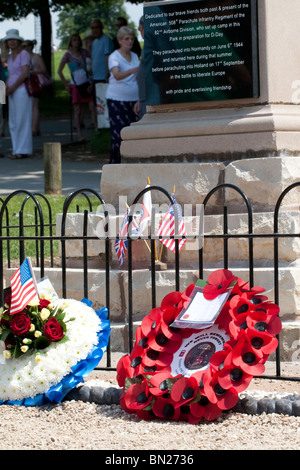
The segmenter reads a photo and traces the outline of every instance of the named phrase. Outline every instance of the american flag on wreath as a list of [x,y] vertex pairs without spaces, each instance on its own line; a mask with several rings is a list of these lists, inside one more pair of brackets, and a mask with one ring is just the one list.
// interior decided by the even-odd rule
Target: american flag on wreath
[[[160,226],[156,234],[158,236],[165,236],[182,235],[186,235],[186,230],[184,222],[182,216],[180,208],[173,194],[174,204],[169,205],[168,211],[163,218]],[[165,245],[169,249],[175,253],[175,245],[176,247],[175,239],[160,239],[161,243]],[[187,240],[185,239],[179,239],[178,246],[179,252]],[[175,216],[174,209],[176,210],[177,217]],[[178,223],[178,229],[177,231],[176,223]]]
[[[123,263],[124,259],[128,246],[128,239],[118,239],[115,243],[115,250],[119,261],[120,267]],[[122,222],[121,227],[119,231],[119,237],[124,237],[128,236],[129,213],[129,209],[127,209],[126,213]],[[132,228],[133,226],[132,232],[130,235],[138,233],[138,229],[137,225],[133,219],[132,222]]]
[[38,295],[35,279],[34,279],[29,258],[26,258],[20,267],[11,279],[11,296],[10,315],[15,314],[22,311],[34,297]]

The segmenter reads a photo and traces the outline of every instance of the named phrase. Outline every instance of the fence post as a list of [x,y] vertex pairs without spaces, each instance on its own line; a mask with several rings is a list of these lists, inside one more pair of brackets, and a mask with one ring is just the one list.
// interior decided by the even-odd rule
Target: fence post
[[62,180],[61,157],[61,145],[58,141],[54,143],[44,143],[43,149],[44,169],[44,184],[45,194],[61,195],[62,191]]

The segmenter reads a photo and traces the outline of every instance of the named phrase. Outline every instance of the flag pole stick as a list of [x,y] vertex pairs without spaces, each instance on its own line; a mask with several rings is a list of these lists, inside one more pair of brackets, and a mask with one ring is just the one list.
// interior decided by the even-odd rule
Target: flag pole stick
[[[148,241],[144,239],[144,241],[150,253],[151,253],[151,250],[147,242]],[[130,207],[126,202],[127,209],[130,209]]]
[[[163,251],[163,247],[164,247],[163,243],[161,243],[160,253],[159,257],[159,261],[161,261]],[[173,186],[172,195],[176,194],[175,193],[175,185]]]
[[32,266],[31,259],[30,257],[27,257],[28,264],[32,277],[36,292],[38,299],[39,297],[38,289],[36,279]]
[[[155,258],[156,262],[159,262],[157,250],[156,239],[154,242]],[[149,176],[148,178],[147,176],[147,185],[151,186],[150,180]],[[151,221],[152,214],[150,214],[150,219]],[[151,253],[151,251],[150,248],[148,247],[149,249]],[[149,245],[146,243],[147,244],[147,246]],[[145,241],[146,242],[146,239]]]

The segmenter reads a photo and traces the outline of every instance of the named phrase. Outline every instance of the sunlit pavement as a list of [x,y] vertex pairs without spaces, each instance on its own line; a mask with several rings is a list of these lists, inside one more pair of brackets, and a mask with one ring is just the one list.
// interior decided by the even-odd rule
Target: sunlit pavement
[[[96,158],[85,157],[82,153],[82,146],[77,147],[76,140],[76,133],[72,130],[70,120],[66,119],[61,120],[49,120],[41,122],[41,136],[33,137],[33,145],[34,151],[32,156],[18,160],[12,160],[8,158],[11,152],[11,141],[8,130],[5,131],[5,137],[0,137],[0,153],[4,154],[4,158],[0,158],[0,194],[6,195],[16,190],[26,190],[32,192],[44,192],[44,165],[42,151],[44,142],[60,142],[62,145],[62,193],[66,194],[85,187],[100,192],[100,182],[102,171],[102,166],[108,161],[101,161]],[[91,134],[91,129],[83,129],[84,136],[88,139]]]

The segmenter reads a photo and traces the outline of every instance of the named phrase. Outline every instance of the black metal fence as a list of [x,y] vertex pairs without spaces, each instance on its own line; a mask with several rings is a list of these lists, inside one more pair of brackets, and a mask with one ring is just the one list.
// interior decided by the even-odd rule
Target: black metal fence
[[[20,265],[27,255],[32,257],[34,265],[40,269],[40,278],[44,277],[46,266],[53,267],[58,245],[60,249],[60,266],[62,277],[62,296],[67,297],[67,280],[66,243],[70,240],[79,240],[82,245],[82,280],[84,297],[89,297],[88,275],[88,245],[100,239],[104,240],[105,250],[105,303],[110,316],[110,296],[111,292],[110,281],[111,257],[112,242],[119,238],[128,239],[128,264],[127,268],[128,276],[128,352],[132,348],[134,336],[133,323],[133,273],[132,248],[133,238],[126,236],[122,237],[109,235],[110,215],[105,202],[99,193],[86,188],[74,192],[66,197],[62,208],[61,231],[57,233],[51,206],[44,195],[23,190],[16,191],[4,198],[0,198],[0,305],[3,305],[5,269]],[[233,270],[230,259],[229,241],[236,239],[246,240],[248,247],[247,269],[249,274],[249,285],[254,286],[254,276],[257,268],[253,250],[258,239],[267,239],[273,242],[273,258],[269,267],[273,274],[274,301],[280,306],[281,300],[279,294],[280,285],[279,278],[280,261],[279,256],[279,243],[282,238],[300,238],[300,233],[291,233],[293,227],[286,233],[279,233],[280,210],[288,193],[300,186],[300,182],[287,187],[279,197],[273,212],[273,233],[253,233],[253,209],[247,197],[237,186],[229,184],[220,184],[209,192],[202,203],[204,219],[209,208],[211,199],[217,192],[222,195],[222,204],[218,203],[217,210],[222,219],[223,228],[221,233],[216,234],[206,233],[201,230],[196,234],[186,235],[187,240],[198,238],[199,246],[197,255],[198,277],[202,280],[207,256],[205,244],[208,239],[222,241],[223,251],[222,267]],[[231,233],[228,227],[228,221],[230,201],[226,202],[226,190],[237,192],[243,203],[247,221],[247,229],[245,233]],[[93,211],[94,204],[101,205],[105,219],[103,235],[88,235],[88,214]],[[151,251],[150,259],[152,304],[149,309],[156,307],[156,287],[155,244],[157,237],[150,234],[139,238],[149,239]],[[67,215],[74,211],[83,212],[82,235],[66,235]],[[180,290],[180,280],[181,260],[178,245],[182,235],[169,236],[175,239],[174,290]],[[151,186],[146,188],[137,195],[131,207],[134,207],[147,191],[159,191],[165,196],[167,203],[174,204],[174,197],[163,188],[156,186]],[[270,378],[300,381],[300,377],[281,375],[280,346],[276,351],[276,374]],[[111,363],[111,348],[108,344],[106,368],[113,369]],[[17,198],[20,199],[18,212],[11,213],[10,207]],[[30,222],[26,216],[26,209],[30,204]],[[129,225],[132,220],[133,214],[129,212]],[[197,226],[201,227],[201,221]]]

